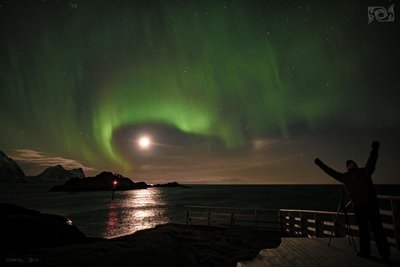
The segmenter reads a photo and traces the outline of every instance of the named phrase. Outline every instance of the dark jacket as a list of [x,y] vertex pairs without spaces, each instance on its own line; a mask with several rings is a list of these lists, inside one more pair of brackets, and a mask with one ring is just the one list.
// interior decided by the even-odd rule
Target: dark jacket
[[375,166],[377,161],[378,153],[378,149],[376,148],[371,151],[369,158],[364,168],[360,168],[352,169],[344,173],[340,173],[334,170],[326,165],[321,161],[316,162],[317,165],[330,176],[344,184],[347,191],[354,205],[361,205],[370,203],[372,201],[376,201],[377,197],[373,184],[371,176],[375,170]]

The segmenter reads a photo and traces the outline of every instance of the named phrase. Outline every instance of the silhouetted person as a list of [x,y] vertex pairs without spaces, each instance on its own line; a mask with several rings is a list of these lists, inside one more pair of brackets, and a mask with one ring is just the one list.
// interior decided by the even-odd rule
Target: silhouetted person
[[343,183],[353,203],[355,216],[359,226],[360,244],[360,252],[357,254],[362,257],[370,257],[370,241],[369,226],[370,226],[375,238],[378,250],[382,258],[387,259],[390,254],[390,249],[384,230],[380,216],[377,200],[377,196],[374,188],[371,176],[375,170],[380,143],[377,140],[372,143],[372,150],[368,160],[364,168],[358,168],[357,164],[352,160],[346,160],[347,173],[339,173],[326,165],[318,158],[315,159],[315,164],[317,165],[330,176],[342,183]]

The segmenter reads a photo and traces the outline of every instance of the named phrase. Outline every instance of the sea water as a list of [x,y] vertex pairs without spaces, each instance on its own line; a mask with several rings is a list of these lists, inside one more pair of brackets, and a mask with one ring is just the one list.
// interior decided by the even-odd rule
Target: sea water
[[[226,207],[236,207],[254,209],[299,209],[335,211],[341,199],[343,186],[339,185],[191,185],[191,188],[152,188],[140,190],[119,191],[115,192],[114,201],[111,197],[112,191],[84,192],[48,192],[52,185],[46,184],[0,184],[0,202],[6,202],[47,213],[62,215],[72,220],[82,232],[91,237],[99,237],[110,238],[130,234],[142,229],[151,228],[157,225],[170,222],[179,223],[185,223],[185,205],[196,205]],[[399,187],[383,186],[379,193],[395,195],[399,193]]]

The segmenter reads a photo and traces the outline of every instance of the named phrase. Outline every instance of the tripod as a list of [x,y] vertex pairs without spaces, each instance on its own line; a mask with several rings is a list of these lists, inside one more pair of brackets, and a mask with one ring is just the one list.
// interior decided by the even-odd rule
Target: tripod
[[329,239],[328,246],[330,246],[331,242],[333,236],[335,231],[335,227],[339,218],[340,212],[344,213],[345,219],[345,225],[346,233],[348,236],[349,244],[353,246],[355,252],[357,252],[356,245],[354,241],[354,237],[352,233],[349,217],[347,212],[347,208],[351,205],[351,200],[348,200],[347,194],[342,189],[342,197],[340,202],[338,206],[337,212],[335,216],[333,229],[332,230],[331,235]]

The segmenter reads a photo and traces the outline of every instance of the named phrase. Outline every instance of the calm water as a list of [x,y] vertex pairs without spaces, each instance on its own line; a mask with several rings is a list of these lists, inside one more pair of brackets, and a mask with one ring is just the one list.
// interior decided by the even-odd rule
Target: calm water
[[[191,189],[173,188],[153,188],[145,190],[135,190],[120,192],[116,192],[115,199],[111,201],[111,192],[83,192],[79,193],[47,192],[52,185],[46,184],[0,184],[0,202],[7,202],[16,204],[43,212],[62,215],[69,218],[88,236],[109,238],[132,233],[138,230],[153,227],[158,224],[170,222],[184,223],[185,205],[202,205],[232,207],[276,209],[282,208],[324,210],[335,211],[341,198],[341,192],[342,186],[334,185],[193,185]],[[383,190],[378,190],[380,194],[397,195],[400,191],[396,188],[386,186]]]

